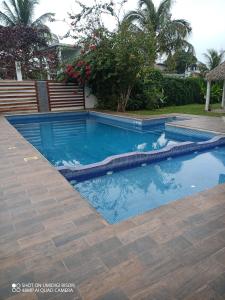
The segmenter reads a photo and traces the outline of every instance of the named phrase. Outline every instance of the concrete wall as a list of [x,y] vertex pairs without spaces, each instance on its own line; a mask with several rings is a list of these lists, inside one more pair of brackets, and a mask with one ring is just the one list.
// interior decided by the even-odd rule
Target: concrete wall
[[91,109],[95,108],[95,107],[97,103],[97,98],[92,94],[91,93],[90,89],[87,87],[85,87],[85,108],[87,109]]

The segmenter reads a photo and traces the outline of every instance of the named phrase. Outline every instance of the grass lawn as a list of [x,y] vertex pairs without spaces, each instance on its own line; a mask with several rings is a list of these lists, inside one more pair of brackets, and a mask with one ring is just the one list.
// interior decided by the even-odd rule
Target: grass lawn
[[[153,115],[168,114],[172,113],[191,114],[195,115],[214,116],[225,116],[225,114],[212,112],[206,112],[204,109],[205,105],[203,104],[188,104],[190,105],[176,106],[171,106],[154,110],[146,110],[136,111],[132,111],[128,112],[131,114],[142,115]],[[212,107],[212,109],[218,109],[220,108],[220,104],[213,104]]]

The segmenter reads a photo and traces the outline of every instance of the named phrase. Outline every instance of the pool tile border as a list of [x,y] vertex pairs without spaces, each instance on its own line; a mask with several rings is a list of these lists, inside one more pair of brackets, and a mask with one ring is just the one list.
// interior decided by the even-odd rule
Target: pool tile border
[[179,156],[191,153],[197,151],[201,151],[225,145],[225,136],[215,136],[211,140],[197,143],[191,142],[185,142],[178,145],[174,145],[168,146],[163,149],[154,151],[146,152],[135,152],[112,156],[107,158],[101,162],[92,164],[86,166],[80,167],[72,167],[68,168],[62,167],[58,168],[59,172],[68,180],[84,180],[103,175],[110,171],[117,171],[134,167],[141,166],[141,164],[148,164],[167,159],[167,158]]

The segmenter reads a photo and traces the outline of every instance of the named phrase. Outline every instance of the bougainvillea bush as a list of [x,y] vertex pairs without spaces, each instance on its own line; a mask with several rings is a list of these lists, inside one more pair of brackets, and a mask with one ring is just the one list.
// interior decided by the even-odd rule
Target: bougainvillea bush
[[67,65],[63,75],[65,81],[75,81],[83,85],[88,84],[92,91],[97,97],[99,101],[99,105],[106,107],[108,102],[110,108],[117,108],[118,111],[125,111],[131,92],[139,76],[143,66],[147,64],[152,65],[155,58],[154,45],[150,35],[145,35],[141,32],[135,30],[131,30],[126,24],[122,24],[117,32],[111,33],[106,30],[100,30],[95,32],[92,37],[87,40],[79,57],[73,65]]
[[[105,108],[116,109],[119,111],[125,111],[132,90],[137,80],[144,65],[152,66],[155,60],[155,41],[152,34],[151,28],[141,31],[136,27],[127,22],[120,22],[119,12],[126,0],[122,0],[117,3],[114,1],[108,1],[101,2],[91,7],[87,7],[79,2],[81,8],[81,12],[75,15],[70,15],[71,19],[72,31],[71,36],[75,38],[77,44],[79,44],[82,50],[78,59],[71,65],[66,66],[62,79],[68,81],[76,81],[81,85],[87,84],[98,99],[98,105]],[[114,18],[114,24],[118,24],[112,29],[106,28],[103,21],[103,16],[109,18]]]
[[77,60],[74,64],[70,64],[66,65],[65,69],[62,75],[61,75],[65,82],[75,82],[82,86],[87,82],[89,81],[91,74],[91,67],[89,63],[87,63],[83,60]]

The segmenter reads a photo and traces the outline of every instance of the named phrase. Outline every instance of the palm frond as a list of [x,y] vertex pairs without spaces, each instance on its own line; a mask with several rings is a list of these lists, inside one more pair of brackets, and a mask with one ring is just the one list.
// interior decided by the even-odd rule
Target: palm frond
[[194,47],[192,44],[185,40],[182,40],[182,47],[186,52],[190,53],[195,56],[196,55]]
[[147,6],[145,7],[147,8],[149,12],[151,12],[155,13],[156,11],[154,4],[152,0],[139,0],[138,2],[138,6],[140,10],[141,8],[142,10],[143,6]]
[[22,24],[26,25],[30,25],[32,23],[33,15],[34,17],[34,12],[35,6],[40,2],[37,0],[16,0],[17,4],[18,12],[18,18]]
[[172,4],[172,0],[165,0],[161,1],[161,2],[158,8],[157,13],[160,16],[165,16],[165,15],[167,16],[170,12]]
[[59,43],[59,39],[58,35],[57,35],[53,33],[51,33],[52,41],[52,43]]
[[143,12],[143,11],[138,9],[138,10],[131,11],[129,12],[125,15],[123,20],[125,21],[129,21],[127,22],[132,23],[136,21],[142,26],[143,26],[146,20],[145,16]]
[[156,10],[156,15],[155,20],[156,18],[155,25],[156,31],[160,31],[162,27],[163,27],[171,20],[171,16],[170,12],[172,4],[172,0],[164,0],[162,1],[161,1],[157,11]]
[[41,24],[43,24],[48,21],[52,19],[55,15],[54,13],[46,13],[42,15],[33,22],[32,21],[32,26],[37,26]]
[[128,21],[130,20],[123,19],[121,23],[120,22],[120,27],[122,26],[126,26],[127,23],[128,25],[130,30],[136,32],[143,32],[143,28],[144,27],[140,26],[140,23],[136,23],[136,24],[132,22]]
[[10,20],[11,18],[11,22],[15,25],[17,24],[17,19],[13,11],[6,2],[7,1],[3,1],[3,6],[5,15],[7,15]]
[[146,20],[148,20],[148,23],[150,23],[152,28],[153,28],[155,32],[157,29],[157,13],[156,8],[152,0],[139,0],[138,6],[139,4],[139,9],[142,10],[145,16]]
[[190,24],[186,21],[181,19],[179,20],[172,20],[166,23],[166,29],[169,33],[169,34],[175,38],[182,40],[186,39],[188,37],[192,30]]
[[9,26],[15,26],[14,22],[4,13],[0,11],[0,22],[2,25]]
[[183,32],[186,36],[190,34],[192,30],[192,28],[190,24],[187,20],[183,19],[175,19],[171,21],[176,27],[177,25],[177,29],[181,31],[183,31]]
[[16,0],[9,0],[10,3],[14,10],[15,14],[18,19],[19,16],[19,11],[18,6]]
[[225,52],[224,50],[221,50],[219,53],[217,50],[213,49],[208,49],[206,54],[205,52],[203,55],[205,57],[208,68],[211,70],[213,69],[222,63],[224,58]]

